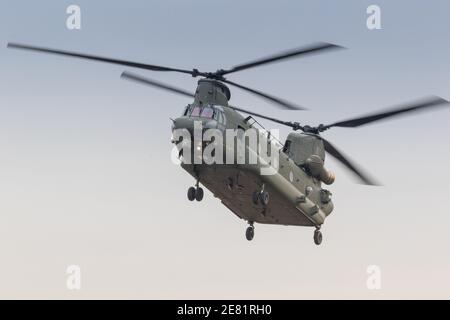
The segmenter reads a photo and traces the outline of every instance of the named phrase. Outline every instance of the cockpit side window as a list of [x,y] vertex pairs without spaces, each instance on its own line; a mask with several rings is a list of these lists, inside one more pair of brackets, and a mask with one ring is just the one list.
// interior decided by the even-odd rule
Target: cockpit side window
[[286,141],[283,148],[283,152],[288,155],[290,155],[291,142],[290,140],[286,140]]
[[214,120],[219,121],[219,119],[220,111],[218,109],[214,108],[214,112],[213,116]]

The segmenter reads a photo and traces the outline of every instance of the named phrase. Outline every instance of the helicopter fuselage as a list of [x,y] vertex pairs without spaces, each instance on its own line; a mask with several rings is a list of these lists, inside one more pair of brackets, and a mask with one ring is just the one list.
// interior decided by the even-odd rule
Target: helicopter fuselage
[[[187,154],[183,154],[181,166],[199,182],[212,192],[215,197],[219,198],[224,205],[239,217],[251,222],[271,224],[306,226],[321,226],[333,209],[330,193],[322,188],[322,184],[320,180],[314,177],[302,167],[295,163],[291,155],[283,151],[283,145],[273,138],[267,132],[256,126],[256,122],[250,117],[245,118],[227,104],[226,90],[221,86],[217,86],[215,81],[201,80],[199,84],[194,102],[186,107],[182,116],[174,120],[172,130],[183,129],[188,131],[195,137],[194,129],[196,125],[201,127],[203,133],[205,128],[217,130],[226,136],[225,131],[250,130],[256,130],[259,136],[269,136],[267,142],[271,144],[272,152],[276,152],[276,163],[271,164],[272,172],[264,173],[263,168],[268,166],[267,161],[253,145],[244,143],[246,160],[249,154],[256,154],[257,163],[239,162],[237,153],[233,153],[234,162],[212,163],[185,161]],[[195,148],[199,149],[205,146],[203,139],[201,142],[191,141],[190,156],[195,157]],[[255,201],[254,195],[265,191],[271,199],[266,203]],[[230,139],[224,138],[223,148],[224,160],[230,149]],[[224,92],[223,99],[214,99],[213,96],[220,96],[220,92]],[[232,143],[232,149],[236,144]]]

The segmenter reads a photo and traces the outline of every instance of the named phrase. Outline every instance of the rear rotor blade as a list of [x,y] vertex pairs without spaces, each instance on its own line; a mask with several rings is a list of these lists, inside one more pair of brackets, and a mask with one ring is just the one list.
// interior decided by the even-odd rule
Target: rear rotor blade
[[169,85],[160,82],[147,78],[146,78],[126,71],[121,74],[121,78],[137,82],[143,84],[148,85],[169,91],[175,93],[194,98],[194,94],[191,93],[182,89]]
[[405,104],[399,107],[393,108],[389,110],[382,112],[343,121],[341,121],[322,127],[326,129],[333,127],[345,127],[349,128],[358,127],[369,123],[396,116],[400,114],[422,110],[427,108],[431,108],[439,106],[443,106],[449,103],[448,101],[442,98],[435,96],[431,96],[411,103]]
[[328,153],[347,167],[347,168],[358,176],[362,183],[369,185],[379,185],[379,183],[378,183],[371,178],[354,164],[345,156],[339,151],[328,141],[322,137],[320,137],[322,140],[324,144],[325,149]]
[[256,60],[243,64],[238,65],[228,70],[222,70],[222,75],[223,75],[243,70],[270,63],[300,56],[305,55],[323,52],[328,50],[344,48],[342,47],[328,43],[316,43],[311,45],[287,51]]
[[[317,134],[305,133],[307,134],[315,136],[323,141],[325,150],[332,156],[340,162],[345,166],[351,171],[358,176],[362,183],[369,185],[381,185],[378,183],[367,174],[363,172],[363,170],[359,168],[346,156],[332,145],[331,143],[321,136]],[[239,111],[258,117],[265,119],[284,125],[294,128],[294,130],[303,130],[303,128],[299,123],[287,121],[280,120],[276,118],[270,117],[263,115],[237,107],[229,105],[229,107],[235,110]]]
[[237,87],[246,91],[247,91],[264,98],[284,108],[284,109],[295,110],[306,110],[306,109],[293,103],[287,101],[280,98],[275,97],[257,90],[249,88],[226,79],[221,79],[220,81],[224,82]]
[[129,61],[116,59],[93,55],[85,54],[62,50],[58,50],[49,48],[33,46],[23,44],[13,43],[8,43],[7,46],[9,48],[20,49],[40,52],[73,57],[115,64],[149,70],[156,71],[167,71],[178,72],[193,75],[200,75],[192,70],[186,70],[167,67],[148,64],[140,63]]

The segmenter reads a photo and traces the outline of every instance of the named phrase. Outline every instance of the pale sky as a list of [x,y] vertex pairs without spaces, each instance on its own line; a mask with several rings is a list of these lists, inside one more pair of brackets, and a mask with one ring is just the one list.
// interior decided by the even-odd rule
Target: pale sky
[[[245,240],[246,221],[240,220],[207,191],[202,203],[186,201],[186,189],[195,183],[189,175],[170,161],[170,119],[179,115],[190,100],[119,79],[125,69],[193,91],[197,81],[185,75],[146,72],[111,65],[7,49],[6,42],[14,41],[175,67],[212,71],[290,48],[321,41],[342,45],[349,49],[280,63],[230,75],[230,79],[304,105],[311,111],[293,112],[280,110],[260,99],[232,87],[232,103],[272,116],[314,125],[371,112],[434,93],[450,100],[449,1],[245,1],[131,1],[120,3],[108,1],[2,1],[0,17],[0,176],[0,298],[124,298],[128,299],[189,298],[303,299],[316,298],[450,298],[450,218],[447,201],[450,197],[449,109],[405,117],[357,129],[336,129],[323,134],[385,185],[381,187],[360,186],[340,164],[328,158],[327,167],[336,173],[337,181],[331,187],[336,207],[323,226],[324,241],[318,248],[312,241],[313,228],[257,225],[253,242]],[[381,7],[382,30],[370,30],[366,27],[366,8],[372,3]],[[81,30],[66,29],[66,8],[73,3],[81,7]],[[81,266],[81,290],[68,291],[66,268],[70,265]],[[381,267],[381,290],[369,290],[366,284],[370,264]],[[268,121],[260,121],[269,128],[278,127]],[[280,128],[284,139],[289,129]]]

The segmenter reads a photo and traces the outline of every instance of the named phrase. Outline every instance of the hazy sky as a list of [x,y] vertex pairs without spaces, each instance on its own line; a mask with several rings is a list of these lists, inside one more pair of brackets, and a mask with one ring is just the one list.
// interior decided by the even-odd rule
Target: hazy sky
[[[0,19],[0,298],[397,298],[450,298],[450,217],[447,201],[450,197],[448,164],[450,160],[450,108],[356,129],[336,129],[323,134],[384,183],[383,187],[360,186],[340,164],[330,159],[326,167],[336,172],[337,180],[330,188],[334,197],[335,208],[322,229],[325,239],[320,247],[313,244],[311,228],[257,225],[253,242],[245,240],[246,222],[237,218],[207,191],[202,203],[186,201],[186,191],[195,181],[170,161],[170,117],[177,117],[190,100],[119,79],[124,67],[7,49],[6,42],[15,41],[176,67],[213,71],[279,51],[323,40],[341,45],[349,49],[275,64],[230,75],[231,80],[287,98],[311,109],[306,112],[281,111],[263,100],[232,88],[232,103],[280,118],[316,125],[369,112],[434,93],[450,100],[450,26],[448,1],[228,1],[131,1],[123,2],[75,0],[69,1],[1,1]],[[137,73],[194,91],[197,80],[184,75],[133,70]],[[366,26],[366,9],[371,3],[381,6],[382,29],[370,31]],[[70,292],[66,286],[66,266],[80,265],[82,290]],[[66,29],[66,8],[73,3],[81,7],[81,30]],[[382,290],[367,290],[368,265],[381,267]],[[281,128],[282,139],[289,130]],[[275,125],[262,121],[269,129]]]

